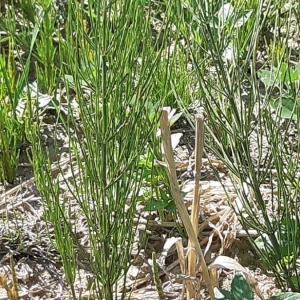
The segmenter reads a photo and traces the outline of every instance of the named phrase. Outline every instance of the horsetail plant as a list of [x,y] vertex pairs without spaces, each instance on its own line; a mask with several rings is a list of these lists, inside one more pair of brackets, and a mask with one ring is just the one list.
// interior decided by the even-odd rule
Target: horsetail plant
[[[72,219],[73,213],[73,206],[59,195],[57,179],[51,177],[51,164],[39,134],[40,121],[36,119],[36,126],[31,137],[33,144],[33,164],[38,187],[45,200],[45,217],[56,230],[54,244],[61,256],[73,298],[75,297],[75,266],[74,261],[84,261],[87,268],[93,273],[92,294],[98,299],[116,299],[118,291],[125,298],[125,282],[127,272],[132,260],[131,251],[137,228],[133,222],[136,212],[136,206],[141,190],[143,167],[140,163],[140,159],[146,152],[146,146],[157,130],[158,110],[171,91],[160,89],[161,83],[167,81],[171,67],[170,58],[162,53],[168,46],[169,24],[163,24],[159,40],[152,41],[152,20],[149,9],[150,1],[135,1],[115,1],[109,4],[100,1],[89,5],[89,10],[83,10],[80,3],[69,6],[67,25],[67,42],[62,46],[61,53],[66,53],[72,48],[75,54],[66,56],[61,55],[61,64],[69,74],[63,78],[68,92],[71,87],[76,93],[81,125],[79,127],[71,103],[68,108],[68,116],[60,119],[69,137],[69,144],[74,155],[69,157],[69,163],[72,180],[64,179],[73,200],[78,205],[88,233],[88,251],[77,236],[78,229]],[[61,169],[61,177],[65,177]]]

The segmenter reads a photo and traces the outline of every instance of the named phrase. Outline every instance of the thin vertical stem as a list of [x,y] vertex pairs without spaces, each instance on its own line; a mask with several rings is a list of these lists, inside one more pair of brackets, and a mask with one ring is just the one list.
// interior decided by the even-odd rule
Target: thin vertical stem
[[[203,116],[197,114],[196,119],[196,128],[195,151],[195,183],[193,199],[191,215],[191,223],[196,236],[198,236],[199,217],[200,201],[200,183],[202,160],[203,151],[204,133],[204,123]],[[195,251],[189,251],[188,260],[188,271],[190,276],[196,276],[197,256]],[[194,290],[193,288],[191,294],[188,293],[188,299],[191,299],[195,297]],[[191,241],[189,241],[189,248],[192,247]]]
[[171,142],[171,137],[170,126],[168,118],[168,109],[163,109],[160,120],[161,132],[164,150],[164,154],[167,165],[167,172],[170,183],[171,193],[173,197],[179,215],[183,223],[191,243],[191,245],[195,250],[200,259],[203,275],[204,280],[209,292],[211,299],[213,300],[215,299],[214,294],[212,287],[210,283],[210,278],[208,270],[197,236],[194,231],[185,205],[181,195],[177,179],[176,170],[174,160],[172,147]]

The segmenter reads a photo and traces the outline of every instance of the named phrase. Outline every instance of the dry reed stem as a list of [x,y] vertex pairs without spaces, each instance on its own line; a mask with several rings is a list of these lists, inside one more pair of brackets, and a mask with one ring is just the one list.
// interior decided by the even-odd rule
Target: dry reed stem
[[[175,243],[178,256],[178,260],[180,265],[181,273],[184,274],[186,273],[186,262],[184,254],[182,239],[181,238]],[[183,287],[181,295],[181,299],[184,299],[184,297],[186,281],[183,282]]]
[[[192,227],[197,237],[198,235],[199,220],[200,198],[200,183],[202,160],[203,151],[204,129],[204,123],[203,116],[197,115],[196,118],[196,128],[195,151],[195,177],[194,181],[195,185],[194,189],[192,206],[191,215],[190,220],[191,218]],[[195,277],[197,272],[196,267],[197,269],[197,256],[195,251],[189,251],[188,258],[188,275]],[[187,299],[191,299],[195,298],[195,290],[193,289],[191,295],[188,292]],[[190,240],[188,246],[188,248],[192,247]]]
[[213,289],[211,285],[209,272],[199,243],[191,222],[188,213],[181,195],[180,190],[177,179],[176,170],[174,162],[173,152],[171,143],[171,139],[170,126],[168,116],[168,111],[163,108],[160,120],[161,131],[161,135],[164,149],[164,154],[167,165],[168,175],[172,196],[179,214],[189,238],[190,244],[195,250],[200,259],[203,275],[204,280],[211,298],[213,300],[215,299]]

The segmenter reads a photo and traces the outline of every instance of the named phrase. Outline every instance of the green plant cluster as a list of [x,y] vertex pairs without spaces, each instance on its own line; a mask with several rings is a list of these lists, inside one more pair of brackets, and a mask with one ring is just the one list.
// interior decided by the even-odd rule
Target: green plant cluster
[[288,63],[281,62],[279,69],[273,65],[271,70],[267,70],[263,69],[258,72],[258,76],[267,88],[277,88],[277,96],[270,100],[270,104],[279,114],[283,118],[297,121],[298,117],[298,108],[300,103],[299,94],[300,72],[300,62],[295,67],[291,67]]
[[[79,256],[95,275],[90,289],[97,299],[115,299],[120,282],[125,286],[126,275],[132,261],[131,251],[137,228],[134,222],[137,202],[143,201],[147,210],[157,210],[162,222],[169,213],[176,221],[176,208],[172,199],[165,168],[161,163],[163,156],[157,131],[160,112],[164,105],[180,110],[170,123],[174,123],[183,113],[191,125],[194,121],[187,110],[196,103],[200,103],[206,113],[206,151],[222,161],[227,168],[238,195],[239,205],[230,202],[245,230],[255,229],[259,235],[258,239],[248,236],[267,270],[272,271],[282,291],[300,292],[299,197],[299,143],[297,135],[295,151],[287,137],[292,127],[299,133],[299,53],[289,45],[289,29],[294,19],[299,25],[300,7],[298,1],[283,1],[269,0],[232,1],[190,0],[158,1],[143,0],[83,1],[22,0],[17,3],[6,3],[8,10],[1,11],[0,31],[5,33],[0,39],[0,181],[13,183],[17,175],[21,148],[25,141],[30,142],[30,157],[37,184],[45,205],[44,219],[54,230],[53,245],[61,256],[66,279],[70,287],[73,299],[77,299],[75,291],[76,263]],[[53,165],[49,151],[42,138],[43,117],[48,113],[50,108],[56,113],[54,137],[62,127],[68,138],[70,168],[73,179],[65,182],[88,228],[89,252],[79,242],[73,208],[61,193],[58,179],[53,177],[51,169]],[[252,292],[242,276],[235,276],[231,292],[219,290],[219,299],[253,299]],[[267,182],[273,193],[267,203],[261,190]],[[296,299],[294,294],[284,293],[271,299]],[[263,50],[269,54],[260,66],[258,53]],[[68,104],[62,103],[61,91],[63,86]],[[56,157],[60,156],[58,144],[55,140]],[[280,126],[282,119],[286,119],[285,127]],[[64,177],[64,172],[58,167],[60,176]]]
[[[215,299],[218,300],[238,300],[242,299],[247,300],[253,300],[254,298],[254,294],[250,286],[246,280],[242,275],[238,274],[237,274],[232,281],[231,286],[231,291],[229,291],[222,289],[215,289]],[[270,300],[295,300],[299,299],[299,293],[286,292],[277,296],[273,296],[267,299]]]
[[[238,194],[238,203],[231,203],[242,225],[246,230],[255,229],[260,235],[258,239],[252,238],[249,232],[249,239],[267,269],[272,271],[282,290],[300,291],[298,259],[300,254],[299,242],[299,218],[297,213],[299,202],[298,187],[298,169],[299,143],[296,137],[296,148],[287,137],[293,127],[299,133],[298,110],[299,85],[298,56],[288,43],[288,35],[278,35],[279,28],[289,28],[292,18],[296,18],[298,6],[293,2],[286,10],[285,4],[270,1],[267,6],[263,1],[249,1],[252,3],[227,3],[219,6],[209,5],[194,5],[186,0],[185,5],[194,18],[192,22],[186,22],[183,32],[193,32],[193,37],[189,44],[189,49],[202,94],[202,104],[207,114],[207,148],[219,158],[227,167]],[[262,191],[263,184],[269,184],[272,192],[271,199],[267,200]],[[269,55],[264,61],[258,63],[258,52],[265,48]],[[220,21],[208,22],[208,15],[215,17]],[[266,37],[265,33],[268,27],[275,29],[267,35],[271,42]],[[282,119],[287,119],[284,126],[280,126]],[[273,53],[269,52],[271,43]],[[296,59],[296,65],[292,64]]]

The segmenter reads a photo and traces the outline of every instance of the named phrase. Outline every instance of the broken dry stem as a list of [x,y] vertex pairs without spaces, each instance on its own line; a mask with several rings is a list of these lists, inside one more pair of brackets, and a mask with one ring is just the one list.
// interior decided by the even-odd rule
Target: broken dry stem
[[186,208],[184,202],[180,193],[179,185],[178,184],[171,143],[171,139],[170,126],[168,118],[168,113],[166,109],[163,109],[160,121],[161,129],[161,133],[164,150],[164,154],[165,158],[167,164],[168,176],[170,182],[171,192],[179,215],[183,223],[189,238],[191,247],[195,249],[196,252],[200,259],[204,280],[209,292],[211,299],[214,299],[214,293],[210,282],[210,278],[206,263],[200,245],[198,241],[197,236],[194,230]]
[[[199,219],[200,199],[200,183],[199,185],[201,174],[201,170],[203,150],[204,125],[203,116],[197,115],[196,118],[196,128],[195,151],[195,180],[194,178],[195,185],[194,190],[192,207],[191,214],[191,223],[196,236],[198,236]],[[195,251],[189,251],[188,258],[188,269],[189,275],[195,277],[197,272],[196,267],[197,269],[197,256]],[[193,289],[191,294],[188,294],[188,299],[195,298],[194,289]],[[189,249],[193,247],[190,240],[188,245]]]

